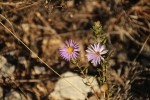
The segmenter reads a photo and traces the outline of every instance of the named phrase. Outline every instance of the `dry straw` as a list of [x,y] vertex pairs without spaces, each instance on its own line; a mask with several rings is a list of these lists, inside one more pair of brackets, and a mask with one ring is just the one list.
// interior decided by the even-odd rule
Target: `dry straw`
[[52,68],[43,60],[33,51],[20,39],[16,36],[14,31],[13,26],[9,20],[7,18],[0,14],[0,17],[6,20],[11,26],[13,31],[12,31],[6,26],[1,22],[0,23],[10,34],[14,36],[14,38],[15,38],[25,47],[34,55],[38,58],[40,62],[44,64],[52,71],[61,78],[65,80],[63,81],[65,81],[71,85],[73,87],[79,92],[86,97],[87,100],[89,99],[84,95],[86,94],[83,94],[81,90],[77,87],[72,84],[72,83],[65,79],[56,71]]

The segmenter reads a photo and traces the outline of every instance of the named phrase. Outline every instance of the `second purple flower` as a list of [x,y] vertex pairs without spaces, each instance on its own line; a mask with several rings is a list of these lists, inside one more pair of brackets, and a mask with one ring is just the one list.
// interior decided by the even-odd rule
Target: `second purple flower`
[[100,45],[98,42],[98,44],[90,45],[86,51],[88,53],[86,55],[88,59],[88,61],[92,61],[90,62],[95,66],[99,64],[100,64],[101,60],[104,60],[103,55],[107,53],[109,51],[107,50],[106,49],[104,45]]

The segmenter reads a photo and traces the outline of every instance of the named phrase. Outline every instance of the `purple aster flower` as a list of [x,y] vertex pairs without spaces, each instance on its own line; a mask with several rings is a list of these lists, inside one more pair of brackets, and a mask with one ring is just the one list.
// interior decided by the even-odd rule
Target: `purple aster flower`
[[79,54],[79,45],[75,42],[76,41],[70,40],[65,42],[65,46],[61,47],[60,50],[60,54],[62,57],[63,58],[68,61],[70,61],[72,59],[76,59]]
[[88,61],[91,61],[91,64],[92,62],[95,67],[97,65],[101,63],[99,62],[102,60],[104,60],[104,59],[102,55],[106,54],[108,51],[108,49],[107,51],[104,45],[100,45],[98,42],[98,44],[90,45],[86,51],[88,53],[86,55],[88,59]]

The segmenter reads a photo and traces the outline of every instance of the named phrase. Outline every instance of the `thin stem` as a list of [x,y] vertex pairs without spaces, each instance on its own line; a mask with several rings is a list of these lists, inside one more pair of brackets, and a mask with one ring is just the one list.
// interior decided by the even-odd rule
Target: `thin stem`
[[[90,83],[89,79],[87,79],[85,74],[83,70],[81,68],[78,62],[77,61],[76,65],[79,69],[81,72],[82,75],[84,75],[82,76],[86,78],[88,83]],[[99,100],[99,98],[96,92],[93,87],[93,86],[90,85],[91,89],[92,89],[97,100]]]

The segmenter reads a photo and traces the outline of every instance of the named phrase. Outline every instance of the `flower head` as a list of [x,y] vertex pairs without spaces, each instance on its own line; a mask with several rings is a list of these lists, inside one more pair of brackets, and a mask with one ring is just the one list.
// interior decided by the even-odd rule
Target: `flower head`
[[100,62],[100,61],[105,59],[103,57],[102,55],[106,54],[108,51],[108,49],[107,51],[104,45],[100,45],[98,42],[98,44],[90,45],[86,51],[88,53],[86,55],[88,59],[88,61],[92,61],[90,62],[94,64],[94,66],[95,66],[101,63]]
[[63,58],[68,61],[70,61],[72,59],[76,59],[79,54],[79,45],[75,42],[76,41],[70,40],[65,42],[65,46],[61,47],[60,50],[60,54],[62,57]]

